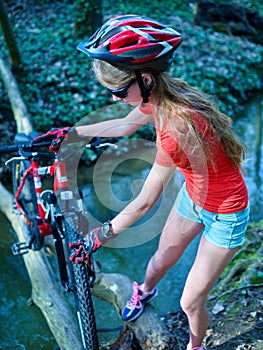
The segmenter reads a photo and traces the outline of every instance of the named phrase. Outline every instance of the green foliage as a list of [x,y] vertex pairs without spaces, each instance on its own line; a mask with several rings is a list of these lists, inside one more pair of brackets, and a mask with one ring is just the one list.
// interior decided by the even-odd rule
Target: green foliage
[[[229,274],[233,276],[227,283],[231,283],[231,288],[236,288],[243,287],[247,285],[259,284],[263,282],[262,266],[263,262],[262,253],[262,220],[258,223],[250,223],[246,233],[246,240],[244,245],[236,253],[234,257],[230,263],[225,269],[220,279],[219,284],[221,284],[223,289],[229,289],[229,286],[225,285]],[[232,271],[237,271],[233,274]]]
[[[74,18],[75,4],[70,0],[56,1],[41,1],[29,8],[22,0],[18,0],[15,6],[7,3],[11,21],[24,65],[23,73],[16,77],[18,81],[22,96],[33,119],[35,128],[40,131],[45,131],[51,128],[74,124],[86,115],[104,106],[112,103],[111,95],[95,80],[90,70],[89,58],[75,48],[80,40],[75,37],[74,30]],[[113,2],[103,1],[104,20],[116,14],[127,13],[135,13],[147,15],[169,24],[183,34],[184,40],[178,51],[177,59],[171,70],[172,75],[183,78],[191,84],[200,88],[214,97],[218,102],[221,109],[232,116],[238,113],[238,106],[245,101],[248,92],[261,87],[260,77],[252,67],[262,62],[263,47],[241,39],[235,38],[193,25],[194,7],[190,1],[183,2],[178,0],[151,0],[127,2],[123,0],[117,0]],[[7,98],[1,83],[0,90],[3,102]],[[1,46],[6,47],[3,38],[0,37]],[[6,48],[4,52],[6,59],[8,53]]]
[[246,101],[247,93],[256,89],[260,89],[262,85],[261,77],[253,66],[262,62],[262,58],[263,50],[262,46],[252,43],[244,39],[230,36],[210,30],[200,30],[200,27],[194,26],[189,26],[184,29],[183,35],[185,39],[183,43],[172,71],[175,76],[182,77],[191,84],[198,87],[207,93],[216,98],[221,109],[226,113],[233,117],[240,109],[240,103]]
[[169,18],[176,16],[182,17],[186,19],[193,19],[194,9],[193,2],[189,1],[173,0],[174,1],[160,0],[144,0],[143,2],[136,0],[129,2],[125,0],[117,0],[113,2],[104,1],[104,12],[116,15],[126,13],[124,14],[129,14],[129,13],[148,16],[157,19],[166,23],[169,21]]
[[257,223],[250,222],[249,225],[249,229],[258,228],[256,227],[263,228],[263,219],[261,220]]
[[263,282],[263,273],[259,271],[256,270],[251,272],[253,272],[253,275],[251,277],[251,284],[262,284]]
[[76,35],[80,38],[83,34],[87,35],[89,32],[90,36],[102,23],[102,0],[95,0],[97,1],[89,0],[75,0],[74,3],[75,17],[74,21],[75,21],[74,28]]

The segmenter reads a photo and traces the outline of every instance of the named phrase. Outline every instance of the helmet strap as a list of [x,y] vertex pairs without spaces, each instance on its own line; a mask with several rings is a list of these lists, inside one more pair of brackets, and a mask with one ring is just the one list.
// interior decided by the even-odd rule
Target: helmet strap
[[149,102],[149,98],[153,87],[153,82],[148,86],[147,87],[143,81],[142,75],[140,70],[135,70],[135,73],[136,77],[141,93],[142,99],[143,97],[142,107],[143,107]]

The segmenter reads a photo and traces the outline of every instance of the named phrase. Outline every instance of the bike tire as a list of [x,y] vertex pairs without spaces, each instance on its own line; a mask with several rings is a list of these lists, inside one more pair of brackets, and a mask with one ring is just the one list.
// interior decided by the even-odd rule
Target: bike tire
[[[84,349],[93,350],[99,350],[99,343],[95,315],[92,298],[90,287],[90,283],[88,269],[85,264],[70,263],[72,271],[73,284],[74,284],[73,288],[76,302],[77,314],[81,332],[82,341],[84,345]],[[74,243],[78,242],[80,237],[77,233],[68,223],[64,218],[63,223],[65,235],[69,243]]]
[[[34,250],[39,250],[43,247],[44,237],[40,233],[38,226],[38,219],[39,215],[38,210],[37,197],[35,191],[34,180],[32,175],[28,175],[25,180],[23,188],[18,199],[19,203],[23,209],[25,213],[28,220],[22,220],[23,231],[28,248]],[[30,162],[26,160],[20,160],[12,162],[12,180],[13,190],[14,196],[22,180],[22,177],[27,168],[30,166]],[[23,217],[18,213],[21,219]],[[28,223],[31,222],[31,224]]]

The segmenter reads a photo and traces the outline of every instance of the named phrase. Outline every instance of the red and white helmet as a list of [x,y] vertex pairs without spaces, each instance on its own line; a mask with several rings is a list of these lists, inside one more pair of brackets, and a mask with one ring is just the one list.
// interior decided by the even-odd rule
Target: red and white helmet
[[111,64],[119,66],[128,69],[132,69],[151,68],[158,71],[164,71],[169,67],[173,60],[174,52],[181,43],[182,39],[181,35],[172,28],[147,17],[134,15],[122,15],[110,19],[103,25],[87,40],[80,43],[77,48],[93,58],[104,60]]

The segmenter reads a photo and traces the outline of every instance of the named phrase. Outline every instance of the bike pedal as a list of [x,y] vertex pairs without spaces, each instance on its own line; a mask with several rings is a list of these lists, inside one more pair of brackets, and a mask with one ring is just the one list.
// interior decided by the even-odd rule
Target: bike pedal
[[11,248],[13,255],[22,255],[28,253],[29,249],[28,244],[25,242],[18,242],[14,243],[11,247]]

